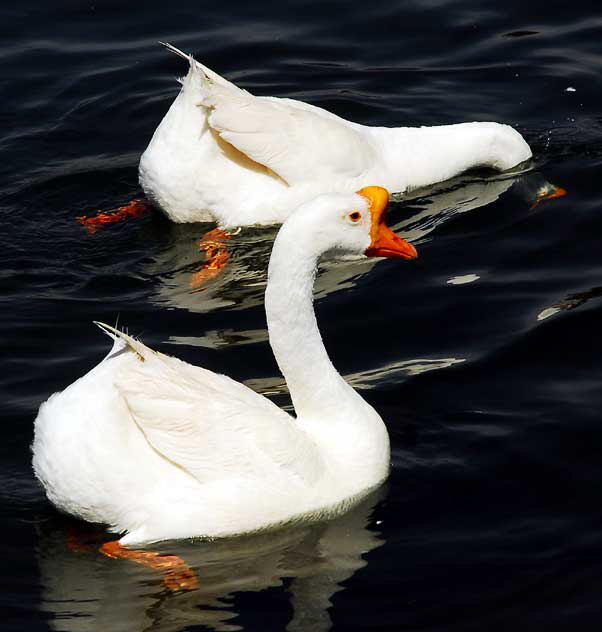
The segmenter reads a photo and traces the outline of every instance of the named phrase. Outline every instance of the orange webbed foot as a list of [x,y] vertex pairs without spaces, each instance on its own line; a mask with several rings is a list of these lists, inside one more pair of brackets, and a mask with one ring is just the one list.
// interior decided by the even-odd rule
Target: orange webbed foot
[[172,592],[193,590],[199,587],[198,578],[194,570],[179,557],[174,555],[163,555],[155,552],[130,549],[122,545],[117,541],[110,541],[100,546],[100,552],[114,559],[127,559],[147,567],[161,572],[163,576],[162,582],[165,587]]
[[149,209],[151,205],[146,199],[136,199],[123,206],[107,211],[103,211],[91,216],[83,216],[77,217],[77,221],[84,226],[89,234],[94,234],[100,227],[125,220],[131,218],[137,217],[141,215]]
[[232,235],[226,231],[216,228],[205,234],[198,242],[199,250],[206,253],[207,260],[200,270],[193,274],[190,279],[189,284],[191,289],[196,290],[205,283],[219,274],[219,273],[226,265],[230,258],[230,254],[227,249],[224,241],[232,238]]

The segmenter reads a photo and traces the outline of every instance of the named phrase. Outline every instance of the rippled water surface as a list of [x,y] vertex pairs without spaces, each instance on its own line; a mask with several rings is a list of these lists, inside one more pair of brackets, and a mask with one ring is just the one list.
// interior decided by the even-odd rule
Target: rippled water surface
[[[227,3],[36,2],[27,0],[0,8],[1,66],[0,210],[2,397],[0,455],[2,629],[79,631],[282,630],[598,630],[602,616],[602,415],[602,255],[602,13],[595,2],[485,3],[475,1]],[[154,213],[88,234],[75,218],[138,198],[137,159],[177,91],[184,64],[156,43],[170,41],[253,93],[300,98],[362,123],[431,125],[469,120],[495,120],[516,125],[532,146],[535,158],[528,171],[502,177],[477,172],[392,203],[389,217],[400,233],[416,242],[421,257],[410,265],[393,261],[323,262],[317,284],[316,314],[333,362],[385,419],[391,436],[393,465],[388,484],[355,510],[333,522],[221,543],[168,542],[157,549],[180,555],[199,571],[199,590],[168,594],[152,570],[99,555],[97,545],[109,536],[95,531],[84,546],[69,545],[85,528],[56,514],[32,476],[29,446],[39,403],[90,369],[107,351],[108,342],[91,321],[121,322],[151,346],[242,381],[287,407],[289,399],[267,342],[262,301],[273,229],[244,229],[228,244],[233,256],[221,274],[194,293],[189,282],[205,259],[196,242],[211,225],[176,226]],[[566,188],[569,195],[533,206],[535,192],[548,181]]]

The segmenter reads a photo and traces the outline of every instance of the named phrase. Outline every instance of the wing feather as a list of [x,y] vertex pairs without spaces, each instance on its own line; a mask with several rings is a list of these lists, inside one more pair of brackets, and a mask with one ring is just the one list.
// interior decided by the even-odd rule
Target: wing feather
[[375,159],[375,152],[369,141],[343,119],[314,107],[299,107],[287,99],[263,98],[254,96],[235,87],[212,83],[202,103],[210,109],[209,124],[228,142],[255,161],[271,169],[290,185],[326,178],[339,177],[357,178],[370,169]]
[[293,418],[270,401],[242,384],[229,378],[152,350],[139,341],[107,325],[100,325],[106,333],[125,342],[128,351],[136,354],[140,361],[123,369],[114,376],[114,384],[124,399],[134,421],[145,435],[150,445],[167,460],[184,470],[200,482],[223,479],[230,473],[240,476],[279,476],[286,472],[305,482],[316,479],[325,467],[314,442],[299,427]]

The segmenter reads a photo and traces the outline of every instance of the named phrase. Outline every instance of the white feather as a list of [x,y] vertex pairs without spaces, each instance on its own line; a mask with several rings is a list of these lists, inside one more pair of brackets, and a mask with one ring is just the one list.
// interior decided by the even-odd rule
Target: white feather
[[139,172],[140,182],[147,196],[175,222],[215,220],[224,227],[252,224],[280,223],[300,204],[323,192],[356,190],[368,185],[379,185],[397,193],[442,181],[473,167],[484,166],[504,171],[530,158],[531,150],[520,134],[507,125],[484,122],[419,128],[405,127],[390,128],[364,126],[343,119],[323,109],[296,100],[253,96],[172,46],[166,46],[189,62],[189,72],[182,82],[181,91],[155,132],[140,161]]

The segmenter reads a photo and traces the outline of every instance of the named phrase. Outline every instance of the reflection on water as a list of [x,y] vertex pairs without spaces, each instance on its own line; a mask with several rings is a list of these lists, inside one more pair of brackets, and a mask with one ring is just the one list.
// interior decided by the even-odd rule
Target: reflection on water
[[455,276],[447,281],[448,284],[455,285],[461,285],[471,283],[476,281],[480,279],[480,276],[476,274],[467,274],[465,275]]
[[[147,272],[158,280],[155,302],[162,306],[205,312],[225,307],[232,309],[246,309],[262,303],[266,280],[267,265],[277,227],[262,228],[254,227],[241,229],[227,244],[232,257],[219,275],[197,291],[190,291],[190,279],[204,263],[203,254],[198,245],[199,238],[211,228],[206,224],[169,225],[170,242],[148,266]],[[392,216],[411,210],[413,215],[392,223],[393,229],[403,237],[417,244],[430,238],[430,233],[455,216],[492,203],[513,186],[520,197],[532,203],[546,181],[537,172],[520,175],[508,175],[485,178],[462,176],[426,190],[414,191],[411,196],[393,199]],[[322,260],[315,288],[316,299],[332,292],[354,286],[356,279],[378,264],[378,259],[363,258],[351,260]],[[217,332],[213,337],[205,336],[195,343],[207,347],[213,340],[218,347],[223,340]],[[194,339],[186,338],[186,344],[194,344]]]
[[[409,376],[413,376],[433,370],[442,369],[464,362],[464,358],[417,358],[413,359],[389,363],[379,367],[347,374],[344,375],[345,380],[354,387],[360,389],[367,389],[378,388],[384,385],[390,386],[403,381]],[[243,382],[252,389],[266,396],[271,396],[289,392],[284,378],[280,377],[259,378],[247,380]]]
[[541,321],[562,311],[575,309],[592,298],[597,298],[602,296],[602,287],[595,287],[583,292],[571,294],[549,307],[541,311],[537,316],[537,320]]
[[236,331],[232,329],[220,329],[208,331],[202,336],[196,337],[171,335],[168,341],[169,343],[212,348],[228,347],[249,344],[266,341],[268,338],[267,329],[259,329]]
[[[155,301],[161,305],[196,312],[206,312],[226,307],[231,311],[246,309],[263,304],[267,269],[272,244],[279,227],[253,227],[240,229],[228,243],[231,253],[229,263],[217,276],[199,290],[190,292],[190,279],[204,262],[198,246],[199,236],[207,232],[209,225],[205,224],[169,225],[170,241],[149,266],[147,271],[156,279]],[[540,192],[551,185],[537,172],[519,174],[505,174],[488,177],[465,175],[393,200],[389,215],[394,231],[417,244],[433,238],[435,230],[458,215],[489,205],[511,189],[527,213]],[[371,388],[380,384],[395,384],[412,375],[453,365],[465,360],[455,357],[407,358],[344,376],[356,388]],[[334,292],[354,287],[361,276],[366,274],[381,260],[365,258],[325,259],[320,262],[320,272],[316,278],[315,297],[319,299]],[[266,329],[220,329],[207,330],[200,336],[171,336],[167,342],[215,349],[266,342],[268,337]],[[245,381],[249,387],[265,395],[274,395],[287,392],[286,385],[280,375]],[[480,276],[472,274],[441,282],[457,285],[476,281]]]
[[329,522],[284,529],[260,535],[210,542],[170,542],[159,550],[179,555],[198,572],[200,587],[192,592],[169,594],[161,589],[160,578],[151,571],[133,563],[105,558],[96,552],[74,552],[65,545],[65,529],[56,527],[41,535],[39,556],[43,591],[43,609],[53,616],[52,629],[71,632],[89,631],[134,632],[148,630],[174,632],[187,625],[205,625],[208,629],[222,632],[245,629],[239,625],[236,594],[273,588],[287,594],[293,612],[286,629],[292,632],[300,631],[322,632],[330,629],[331,622],[328,610],[333,595],[344,588],[340,585],[368,562],[362,556],[384,543],[378,532],[369,527],[373,510],[386,491],[382,487],[349,512]]

